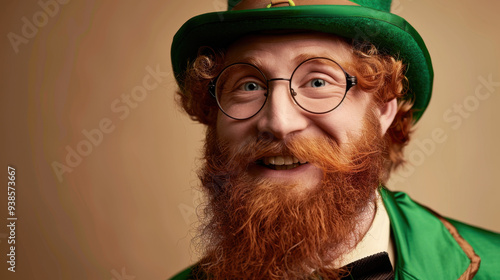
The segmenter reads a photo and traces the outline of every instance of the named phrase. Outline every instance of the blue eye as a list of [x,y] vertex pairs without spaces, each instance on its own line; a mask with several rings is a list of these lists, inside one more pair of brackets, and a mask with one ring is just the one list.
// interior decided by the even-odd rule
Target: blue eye
[[263,90],[262,85],[261,87],[258,83],[252,82],[247,82],[243,84],[243,90],[248,91],[252,91]]
[[325,80],[321,79],[314,79],[310,81],[310,86],[315,88],[319,87],[323,87],[326,86],[327,82]]

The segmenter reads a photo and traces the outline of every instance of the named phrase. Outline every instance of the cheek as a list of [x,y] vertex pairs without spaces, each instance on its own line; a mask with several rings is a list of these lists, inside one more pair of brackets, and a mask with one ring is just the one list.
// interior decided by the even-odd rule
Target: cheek
[[243,142],[252,136],[252,124],[249,120],[245,121],[238,120],[234,120],[219,112],[217,117],[216,128],[218,139],[223,140],[230,144],[238,144]]
[[354,137],[359,136],[363,129],[363,123],[368,107],[368,103],[363,100],[359,100],[355,98],[346,99],[336,110],[324,115],[319,115],[312,117],[316,125],[328,135],[334,139],[339,143],[345,143]]

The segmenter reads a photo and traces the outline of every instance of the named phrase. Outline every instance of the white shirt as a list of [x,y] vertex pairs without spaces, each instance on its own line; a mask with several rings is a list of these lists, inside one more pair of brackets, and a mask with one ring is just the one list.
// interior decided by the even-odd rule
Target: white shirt
[[353,250],[346,254],[342,259],[341,266],[343,266],[363,258],[382,252],[387,252],[393,268],[394,268],[395,259],[394,252],[394,245],[391,237],[390,220],[381,197],[377,190],[376,195],[376,213],[370,228],[362,239]]

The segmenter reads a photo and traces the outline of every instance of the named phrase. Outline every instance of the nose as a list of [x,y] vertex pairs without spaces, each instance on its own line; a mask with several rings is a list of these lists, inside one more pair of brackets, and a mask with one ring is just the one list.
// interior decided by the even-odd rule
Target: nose
[[257,124],[259,132],[259,136],[263,136],[267,138],[271,137],[274,139],[283,140],[288,136],[301,131],[307,127],[308,123],[305,113],[300,107],[295,104],[290,94],[289,83],[287,80],[276,80],[278,79],[269,81],[269,95],[265,105],[261,112],[257,115],[259,119]]

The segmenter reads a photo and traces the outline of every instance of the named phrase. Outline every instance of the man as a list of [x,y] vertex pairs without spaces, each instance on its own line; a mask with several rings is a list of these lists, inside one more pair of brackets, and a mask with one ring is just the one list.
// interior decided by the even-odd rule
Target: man
[[431,59],[420,36],[404,19],[389,13],[391,1],[376,0],[254,1],[228,1],[228,12],[201,15],[190,20],[178,31],[172,46],[172,63],[180,89],[179,102],[191,117],[207,126],[204,160],[200,178],[208,199],[198,240],[203,252],[203,259],[172,279],[472,279],[493,279],[500,274],[500,235],[448,220],[414,202],[403,193],[393,193],[382,187],[391,170],[403,163],[402,149],[408,142],[411,129],[422,115],[430,99],[433,77]]

